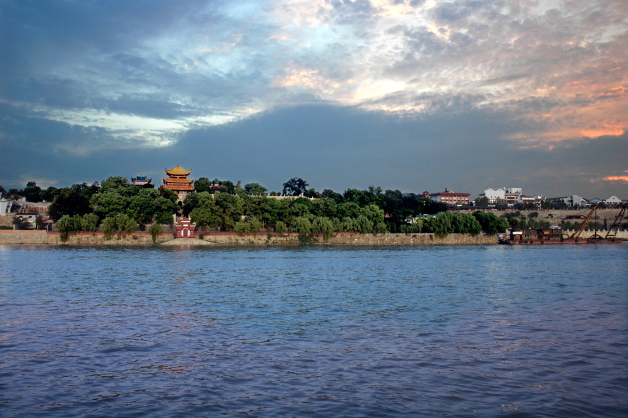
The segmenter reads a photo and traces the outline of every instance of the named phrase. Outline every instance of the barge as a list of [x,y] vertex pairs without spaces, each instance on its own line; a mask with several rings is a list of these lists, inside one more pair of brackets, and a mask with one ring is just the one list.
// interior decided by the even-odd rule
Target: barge
[[563,232],[562,228],[542,229],[535,229],[525,228],[527,229],[510,230],[509,234],[505,234],[499,241],[500,244],[513,245],[542,245],[565,244],[594,244],[617,243],[624,242],[621,238],[610,237],[606,238],[596,234],[588,238],[574,237]]
[[515,229],[511,229],[507,235],[500,237],[499,244],[512,245],[542,245],[565,244],[601,244],[620,243],[624,241],[616,236],[626,212],[627,206],[623,205],[620,212],[604,237],[595,232],[590,238],[581,238],[580,236],[595,213],[597,208],[593,208],[576,231],[570,235],[564,232],[561,227],[553,227],[550,229],[535,229],[531,228]]

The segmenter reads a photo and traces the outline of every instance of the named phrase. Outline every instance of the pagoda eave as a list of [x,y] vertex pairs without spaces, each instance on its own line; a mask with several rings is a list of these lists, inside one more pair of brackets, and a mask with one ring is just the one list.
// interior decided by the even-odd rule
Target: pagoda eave
[[165,179],[167,178],[162,178],[162,181],[164,184],[173,183],[190,184],[194,182],[194,179],[181,179],[171,178]]
[[164,186],[164,187],[173,191],[192,191],[195,189],[194,186],[166,186],[168,185]]

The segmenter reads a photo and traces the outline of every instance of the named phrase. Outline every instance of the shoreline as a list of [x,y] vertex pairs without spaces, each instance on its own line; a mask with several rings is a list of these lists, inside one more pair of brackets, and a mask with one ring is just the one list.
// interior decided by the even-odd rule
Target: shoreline
[[429,245],[498,245],[497,235],[492,236],[484,234],[473,236],[466,234],[450,234],[445,237],[437,237],[432,233],[422,233],[410,234],[394,233],[378,234],[338,233],[326,240],[321,235],[300,235],[296,233],[263,233],[239,235],[233,232],[203,233],[197,233],[195,238],[175,238],[173,233],[164,233],[159,235],[153,244],[151,234],[144,232],[137,232],[108,238],[101,232],[83,232],[71,234],[66,242],[61,242],[59,232],[33,231],[0,231],[0,245],[45,245],[58,246],[62,245],[77,246],[208,246],[224,247],[245,246],[301,246],[305,245],[328,246],[406,246]]

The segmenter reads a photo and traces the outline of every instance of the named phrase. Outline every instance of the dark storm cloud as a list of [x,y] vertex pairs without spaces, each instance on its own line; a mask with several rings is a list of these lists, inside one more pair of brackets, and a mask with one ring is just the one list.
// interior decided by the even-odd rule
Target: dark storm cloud
[[[287,179],[296,176],[304,178],[316,189],[330,188],[341,191],[350,187],[365,188],[370,185],[415,192],[442,190],[446,188],[478,194],[488,187],[523,187],[526,193],[549,195],[575,193],[587,196],[592,195],[621,194],[616,186],[590,182],[614,174],[607,168],[621,165],[627,158],[626,135],[604,137],[598,140],[584,139],[558,143],[550,150],[543,148],[521,148],[521,143],[501,139],[527,126],[530,122],[501,109],[474,110],[440,114],[426,118],[407,118],[362,111],[358,109],[325,105],[282,108],[231,124],[188,131],[176,145],[155,149],[136,149],[102,150],[91,156],[90,179],[81,176],[86,159],[61,150],[45,152],[46,147],[31,149],[19,141],[10,142],[14,154],[29,152],[37,158],[27,161],[22,170],[39,179],[51,171],[58,175],[61,185],[114,175],[132,176],[143,172],[158,180],[163,168],[179,164],[194,170],[192,175],[261,183],[271,190],[278,190]],[[77,127],[57,126],[54,135],[71,135]],[[2,168],[5,179],[17,168],[17,162],[10,162]],[[85,132],[97,141],[102,133]],[[54,167],[64,166],[61,172]],[[574,181],[581,186],[574,189]]]

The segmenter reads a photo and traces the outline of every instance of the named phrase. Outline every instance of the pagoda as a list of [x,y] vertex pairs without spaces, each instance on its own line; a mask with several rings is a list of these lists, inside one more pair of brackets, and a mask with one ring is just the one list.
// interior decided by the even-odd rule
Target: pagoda
[[217,192],[222,184],[222,183],[219,179],[215,178],[211,183],[210,187],[211,187],[212,192]]
[[139,187],[154,187],[151,183],[152,179],[144,175],[139,175],[134,178],[131,179],[134,185],[135,185]]
[[187,195],[196,189],[192,184],[195,180],[186,178],[191,172],[193,170],[186,170],[179,166],[177,166],[170,170],[165,169],[165,172],[170,178],[163,178],[163,187],[171,190],[178,195],[178,200],[182,201],[185,197]]

